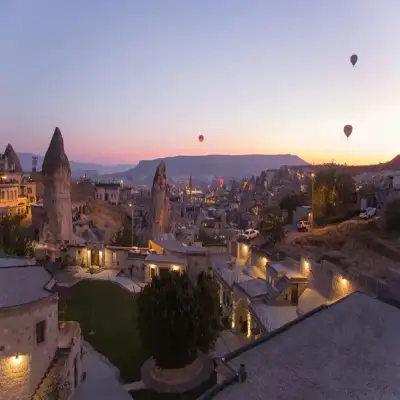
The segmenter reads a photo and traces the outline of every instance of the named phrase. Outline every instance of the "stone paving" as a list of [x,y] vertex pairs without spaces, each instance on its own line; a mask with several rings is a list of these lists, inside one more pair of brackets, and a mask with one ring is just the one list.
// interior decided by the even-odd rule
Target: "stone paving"
[[73,275],[75,278],[82,279],[109,280],[120,285],[121,286],[131,292],[136,293],[141,291],[141,285],[138,283],[127,277],[117,276],[119,271],[115,270],[104,270],[98,273],[92,274],[88,273],[85,269],[81,269]]
[[104,280],[108,280],[119,285],[132,293],[139,293],[146,284],[143,282],[135,281],[130,278],[121,276],[117,276],[119,271],[115,270],[103,270],[97,273],[93,274],[88,273],[87,270],[79,267],[75,267],[74,269],[66,270],[53,269],[52,272],[56,277],[57,282],[61,286],[67,286],[69,287],[74,285],[83,279]]
[[223,330],[221,334],[217,341],[213,354],[216,357],[222,357],[226,354],[233,351],[242,346],[246,344],[248,341],[240,336],[228,330]]
[[117,377],[118,370],[91,347],[86,344],[85,343],[84,348],[86,352],[83,359],[84,367],[87,374],[86,376],[86,380],[78,386],[76,391],[71,400],[86,400],[90,399],[103,400],[132,400],[132,396],[123,388]]

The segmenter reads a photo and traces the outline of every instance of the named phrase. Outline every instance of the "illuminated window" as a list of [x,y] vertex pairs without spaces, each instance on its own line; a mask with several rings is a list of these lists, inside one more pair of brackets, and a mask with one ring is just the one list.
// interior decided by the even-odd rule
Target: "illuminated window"
[[45,341],[46,322],[47,321],[42,321],[36,324],[36,343],[39,344]]
[[112,261],[114,264],[117,260],[117,256],[115,252],[113,252],[112,255]]

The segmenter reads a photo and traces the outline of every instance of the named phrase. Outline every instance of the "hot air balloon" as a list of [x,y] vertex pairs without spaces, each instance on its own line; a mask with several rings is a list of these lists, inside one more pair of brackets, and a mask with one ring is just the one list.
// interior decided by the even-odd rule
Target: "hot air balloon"
[[350,134],[351,135],[353,128],[351,125],[345,125],[344,128],[344,132],[347,138],[349,138]]
[[204,136],[203,135],[199,135],[198,139],[201,144],[204,140]]
[[353,54],[350,58],[351,63],[353,66],[354,67],[358,60],[358,56],[355,54]]

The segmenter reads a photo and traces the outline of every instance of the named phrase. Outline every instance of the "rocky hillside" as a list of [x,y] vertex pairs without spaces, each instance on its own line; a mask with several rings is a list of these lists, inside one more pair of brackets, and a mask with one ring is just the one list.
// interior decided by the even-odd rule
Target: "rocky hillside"
[[95,226],[100,230],[104,232],[104,240],[107,244],[113,237],[123,226],[125,219],[125,214],[122,208],[116,205],[113,205],[109,203],[92,200],[88,205],[88,214],[92,220]]
[[[168,177],[173,179],[186,178],[191,174],[198,179],[211,179],[216,176],[227,179],[234,178],[242,178],[254,175],[259,175],[262,170],[279,168],[284,165],[308,165],[308,163],[294,155],[286,154],[284,155],[217,155],[195,156],[184,156],[168,157],[163,159],[165,163]],[[134,168],[122,173],[112,174],[108,175],[107,178],[126,179],[136,182],[152,180],[157,167],[162,159],[153,159],[155,160],[143,160]]]

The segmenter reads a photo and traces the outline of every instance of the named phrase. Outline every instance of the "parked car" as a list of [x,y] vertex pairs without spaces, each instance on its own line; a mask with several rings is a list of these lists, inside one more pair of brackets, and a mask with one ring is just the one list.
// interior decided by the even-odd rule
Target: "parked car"
[[140,252],[141,252],[139,248],[135,246],[132,246],[132,248],[131,252],[135,254],[140,254]]
[[248,229],[243,232],[242,237],[246,238],[247,239],[253,239],[260,235],[258,230],[250,229]]
[[309,222],[305,220],[302,220],[297,222],[297,228],[299,232],[308,232],[311,227]]
[[368,219],[374,217],[376,214],[376,208],[372,207],[368,207],[365,211],[361,212],[359,216],[360,216],[361,219]]

